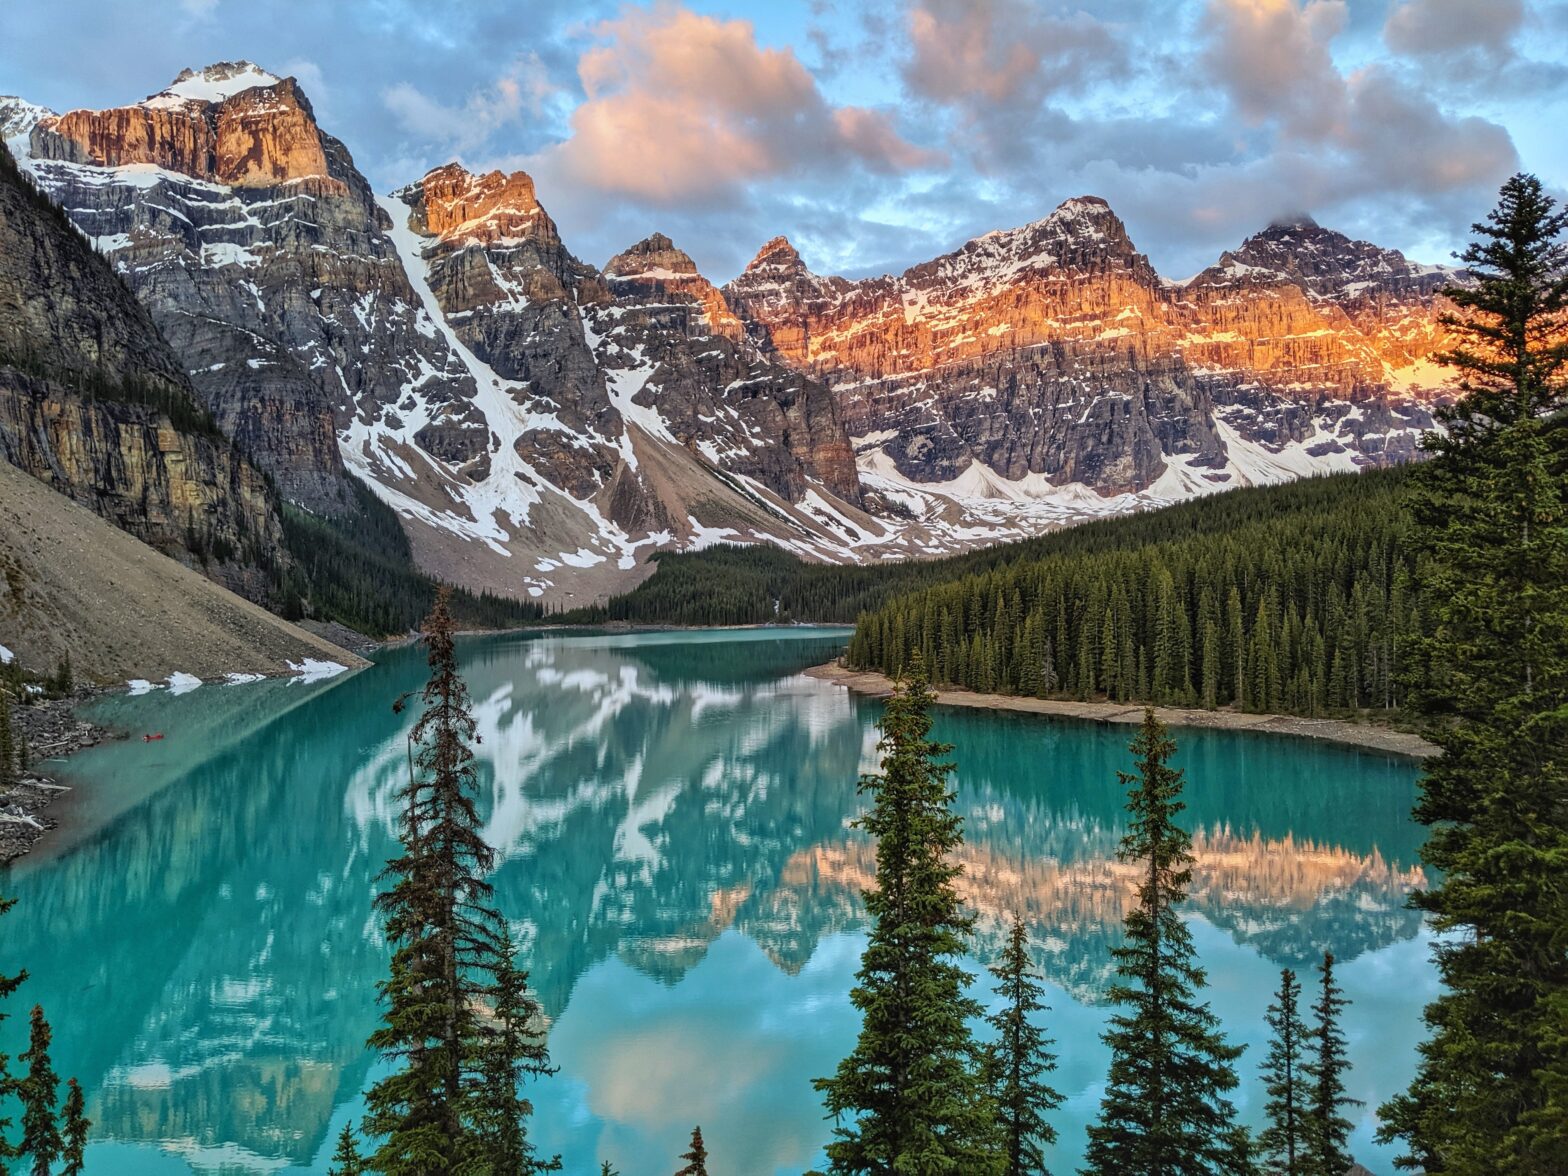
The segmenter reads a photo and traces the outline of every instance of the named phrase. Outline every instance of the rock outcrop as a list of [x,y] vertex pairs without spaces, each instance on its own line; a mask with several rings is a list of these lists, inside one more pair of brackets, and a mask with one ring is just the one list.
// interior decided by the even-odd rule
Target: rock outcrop
[[284,496],[319,513],[345,515],[354,509],[336,433],[351,419],[396,405],[411,382],[429,370],[443,372],[459,395],[467,373],[447,368],[450,358],[429,324],[417,324],[413,293],[384,234],[385,219],[344,145],[321,131],[299,86],[241,61],[183,73],[169,89],[131,107],[40,118],[27,135],[28,167],[145,303],[220,427],[276,481]]
[[453,162],[386,197],[375,197],[343,144],[321,129],[299,84],[239,61],[183,73],[168,90],[123,108],[56,115],[16,99],[0,99],[0,126],[33,175],[138,294],[219,428],[294,501],[322,515],[352,516],[357,476],[399,514],[423,569],[474,588],[572,603],[629,587],[654,551],[725,540],[777,542],[810,558],[861,561],[944,553],[1228,487],[1409,459],[1444,385],[1430,357],[1444,342],[1441,287],[1464,277],[1298,220],[1271,226],[1184,283],[1161,278],[1103,199],[1079,196],[1029,226],[989,233],[899,275],[853,281],[813,274],[786,238],[770,240],[743,274],[719,289],[669,237],[654,233],[597,268],[572,255],[525,172],[474,174]]
[[1409,458],[1420,430],[1431,427],[1428,356],[1442,343],[1440,288],[1456,279],[1455,271],[1413,265],[1399,255],[1302,222],[1273,226],[1186,283],[1168,283],[1157,274],[1103,199],[1080,196],[1023,229],[989,233],[901,275],[854,282],[811,274],[787,239],[775,238],[724,291],[754,341],[771,354],[834,385],[867,468],[913,484],[977,481],[1080,483],[1102,495],[1189,493],[1318,469],[1347,468]]
[[281,530],[266,481],[207,420],[180,365],[143,307],[54,207],[21,176],[8,152],[0,146],[0,457],[162,552],[198,568],[255,600],[267,598],[269,568],[283,561]]

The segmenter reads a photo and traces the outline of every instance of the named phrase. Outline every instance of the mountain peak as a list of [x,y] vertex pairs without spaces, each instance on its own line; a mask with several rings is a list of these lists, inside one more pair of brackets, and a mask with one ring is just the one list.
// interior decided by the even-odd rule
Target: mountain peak
[[146,100],[148,105],[169,105],[189,102],[204,103],[219,103],[247,89],[276,85],[285,80],[246,60],[218,62],[199,69],[184,69],[174,80],[169,87]]
[[495,241],[503,237],[529,236],[543,213],[532,177],[522,170],[506,174],[497,169],[477,176],[456,160],[428,171],[420,181],[394,194],[406,200],[413,194],[421,201],[428,233],[444,237],[459,236]]
[[698,270],[692,258],[682,250],[676,247],[669,237],[661,233],[655,233],[608,260],[603,271],[612,278],[629,278],[643,276],[659,278],[698,276]]
[[18,96],[0,94],[0,140],[29,134],[36,124],[46,118],[54,117],[55,112],[46,107],[28,101]]
[[761,270],[790,270],[805,269],[799,253],[786,236],[778,235],[766,242],[747,266],[745,272],[750,273]]

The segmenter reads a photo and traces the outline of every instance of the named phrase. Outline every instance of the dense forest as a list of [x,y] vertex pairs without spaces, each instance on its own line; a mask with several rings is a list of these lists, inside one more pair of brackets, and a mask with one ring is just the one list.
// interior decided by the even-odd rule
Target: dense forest
[[[848,653],[849,663],[898,675],[920,651],[936,680],[984,692],[1159,702],[1312,715],[1399,706],[1416,635],[1423,631],[1418,556],[1407,541],[1408,521],[1398,493],[1400,475],[1367,475],[1305,482],[1266,491],[1242,492],[1145,518],[1141,534],[1114,545],[1064,535],[1058,550],[900,595],[860,619]],[[1211,526],[1193,529],[1185,524],[1212,511]]]
[[811,564],[772,546],[719,545],[701,552],[658,554],[656,573],[632,591],[600,607],[575,610],[559,619],[577,623],[626,622],[683,625],[726,625],[783,622],[851,623],[900,594],[1055,556],[1070,557],[1141,548],[1197,536],[1236,531],[1253,524],[1311,514],[1356,499],[1390,504],[1390,527],[1394,492],[1406,473],[1400,469],[1315,478],[1276,487],[1248,488],[1142,513],[1094,521],[1021,542],[1002,544],[941,559],[863,566]]
[[1311,715],[1400,705],[1400,656],[1421,622],[1417,557],[1405,541],[1409,524],[1400,497],[1409,473],[1397,469],[1310,479],[1281,486],[1244,489],[1141,514],[1089,523],[1034,539],[940,560],[867,567],[812,565],[772,547],[717,547],[701,553],[661,555],[655,576],[602,610],[580,611],[564,619],[687,624],[741,624],[774,621],[857,622],[848,657],[852,665],[897,673],[921,650],[935,681],[987,692],[1228,706]]
[[[357,499],[352,520],[322,517],[285,502],[281,504],[285,543],[293,562],[274,569],[276,611],[295,621],[306,616],[335,621],[374,637],[413,631],[435,603],[437,582],[417,569],[408,540],[394,512],[357,479],[347,480]],[[545,614],[540,604],[453,588],[449,599],[452,614],[462,626],[477,628],[498,628],[537,622]]]

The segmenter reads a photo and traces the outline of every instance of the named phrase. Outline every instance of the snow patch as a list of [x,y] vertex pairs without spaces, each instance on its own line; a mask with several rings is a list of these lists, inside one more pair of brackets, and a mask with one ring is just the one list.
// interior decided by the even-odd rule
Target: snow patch
[[286,661],[293,675],[289,682],[309,683],[327,679],[347,671],[347,667],[334,661],[306,658],[300,662]]

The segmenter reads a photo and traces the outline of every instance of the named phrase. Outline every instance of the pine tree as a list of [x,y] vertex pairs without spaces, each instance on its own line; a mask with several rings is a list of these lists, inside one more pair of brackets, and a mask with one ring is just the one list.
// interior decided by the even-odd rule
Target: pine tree
[[599,1176],[620,1176],[619,1171],[607,1160],[602,1162]]
[[1129,794],[1130,823],[1119,850],[1121,860],[1140,863],[1144,871],[1135,906],[1126,917],[1126,942],[1115,950],[1119,980],[1109,991],[1110,1000],[1131,1010],[1113,1015],[1104,1038],[1113,1055],[1098,1123],[1088,1128],[1087,1174],[1117,1176],[1127,1173],[1158,1174],[1250,1173],[1250,1139],[1237,1124],[1235,1108],[1226,1095],[1239,1085],[1233,1065],[1243,1050],[1225,1043],[1214,1014],[1194,997],[1206,978],[1196,963],[1192,935],[1175,910],[1185,899],[1193,861],[1188,834],[1175,822],[1181,810],[1182,772],[1167,764],[1176,747],[1151,709],[1130,748],[1137,758],[1137,774],[1118,773]]
[[985,1093],[968,1021],[983,1010],[965,991],[969,978],[959,961],[973,920],[961,911],[954,883],[961,869],[950,861],[963,836],[947,781],[953,765],[939,762],[952,748],[929,740],[932,695],[919,663],[887,702],[881,721],[882,774],[862,777],[859,788],[873,797],[872,809],[857,822],[876,840],[876,883],[864,896],[872,927],[850,999],[863,1016],[859,1040],[832,1077],[814,1081],[836,1126],[827,1150],[832,1173],[948,1172],[976,1176],[1002,1172],[994,1109]]
[[1313,1006],[1315,1023],[1311,1031],[1312,1059],[1308,1065],[1307,1165],[1303,1170],[1313,1176],[1341,1176],[1352,1164],[1347,1145],[1352,1125],[1341,1113],[1342,1108],[1361,1104],[1345,1095],[1345,1075],[1350,1068],[1346,1040],[1339,1026],[1341,1013],[1349,1003],[1334,979],[1334,955],[1326,952],[1319,968],[1320,980],[1318,997]]
[[472,1096],[487,1035],[477,1012],[486,993],[485,971],[497,961],[496,914],[487,904],[492,890],[485,876],[493,866],[494,853],[481,837],[473,793],[475,785],[472,744],[478,740],[466,686],[457,672],[453,624],[444,589],[423,626],[431,675],[421,695],[425,707],[409,738],[418,749],[410,780],[400,791],[402,855],[389,862],[382,876],[393,884],[376,899],[393,952],[389,978],[379,986],[385,1007],[384,1024],[370,1036],[369,1045],[401,1065],[368,1092],[365,1130],[383,1139],[369,1165],[391,1176],[461,1170],[482,1155],[483,1146],[474,1121]]
[[704,1144],[700,1126],[693,1128],[689,1151],[680,1157],[688,1163],[674,1175],[676,1176],[707,1176],[706,1162],[708,1154]]
[[1001,958],[989,969],[998,982],[994,990],[1004,1003],[987,1020],[997,1035],[986,1055],[988,1083],[997,1111],[1007,1176],[1035,1176],[1046,1173],[1043,1149],[1056,1141],[1057,1133],[1044,1117],[1062,1103],[1062,1096],[1047,1082],[1047,1075],[1057,1068],[1051,1040],[1034,1021],[1038,1014],[1049,1010],[1043,1001],[1043,987],[1031,974],[1026,932],[1022,920],[1015,917]]
[[1264,1171],[1282,1176],[1304,1176],[1309,1171],[1307,1145],[1308,1086],[1304,1063],[1307,1032],[1300,1019],[1299,1000],[1301,992],[1300,984],[1293,970],[1284,968],[1275,1001],[1269,1007],[1266,1019],[1272,1033],[1268,1055],[1261,1069],[1267,1098],[1265,1109],[1269,1124],[1259,1136],[1258,1149],[1264,1161]]
[[1446,432],[1425,442],[1435,457],[1420,468],[1411,507],[1426,558],[1423,588],[1432,629],[1417,651],[1426,676],[1408,682],[1408,695],[1442,752],[1427,763],[1416,818],[1432,828],[1423,855],[1438,882],[1413,899],[1442,934],[1434,951],[1444,990],[1424,1014],[1430,1031],[1410,1089],[1383,1107],[1381,1139],[1406,1141],[1405,1165],[1436,1173],[1538,1176],[1568,1170],[1568,916],[1559,899],[1568,842],[1568,581],[1568,446],[1560,410],[1568,403],[1568,343],[1561,326],[1568,309],[1568,220],[1533,176],[1511,178],[1463,258],[1478,283],[1449,293],[1462,312],[1450,324],[1465,341],[1444,358],[1464,375],[1463,396],[1445,416]]
[[[10,1074],[8,1055],[0,1051],[0,1108],[3,1108],[3,1100],[15,1091],[17,1084]],[[6,1132],[12,1126],[9,1116],[0,1115],[0,1171],[4,1171],[4,1159],[17,1157],[19,1153],[6,1141]],[[0,1002],[12,995],[27,978],[27,973],[23,971],[8,976],[0,972]],[[16,900],[0,897],[0,918],[4,917],[15,905]],[[9,1015],[0,1010],[0,1026]]]
[[490,1030],[481,1046],[479,1080],[473,1094],[476,1106],[474,1117],[481,1132],[486,1163],[494,1173],[519,1174],[558,1170],[561,1166],[559,1155],[548,1161],[537,1161],[525,1127],[533,1107],[518,1091],[523,1081],[553,1074],[546,1043],[531,1033],[530,1026],[540,1018],[540,1006],[527,987],[527,973],[515,966],[516,949],[508,929],[503,924],[492,978]]
[[22,1135],[19,1146],[20,1157],[30,1160],[33,1176],[50,1176],[54,1161],[60,1156],[63,1145],[56,1116],[59,1080],[53,1069],[49,1054],[51,1031],[42,1008],[35,1005],[31,1013],[29,1049],[18,1058],[29,1066],[27,1074],[15,1084],[16,1093],[22,1105]]
[[60,1157],[63,1165],[61,1176],[80,1176],[85,1167],[85,1149],[92,1122],[85,1117],[85,1101],[82,1089],[75,1077],[67,1082],[67,1095],[63,1109],[63,1123],[62,1127],[63,1147]]
[[327,1176],[361,1176],[365,1171],[364,1162],[358,1151],[356,1137],[352,1124],[345,1123],[339,1136]]

